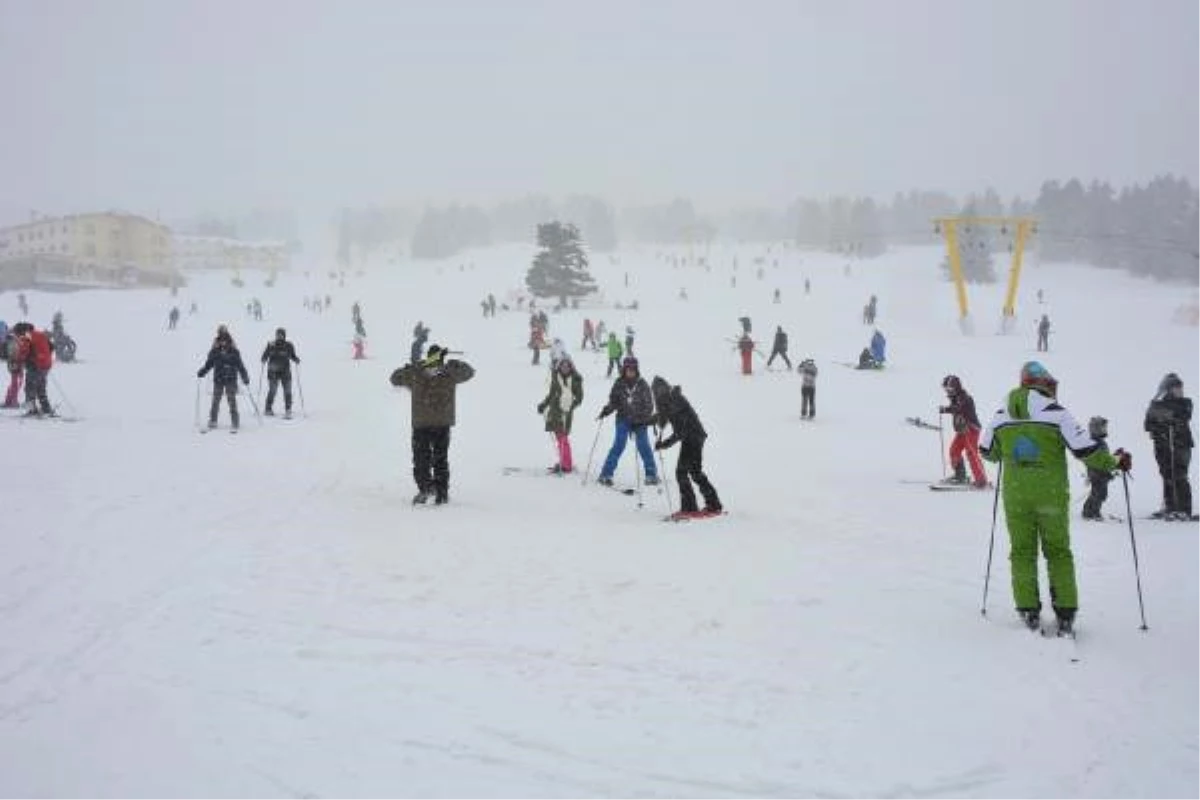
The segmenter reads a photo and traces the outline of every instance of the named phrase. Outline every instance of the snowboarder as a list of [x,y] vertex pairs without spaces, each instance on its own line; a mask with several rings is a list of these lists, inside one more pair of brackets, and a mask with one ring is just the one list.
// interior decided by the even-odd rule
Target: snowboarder
[[624,351],[623,347],[617,337],[615,332],[609,332],[606,344],[606,350],[608,359],[608,363],[605,378],[611,378],[614,367],[619,365]]
[[476,372],[467,362],[452,359],[446,361],[447,350],[435,344],[430,346],[425,358],[418,364],[409,364],[395,370],[390,377],[391,386],[410,388],[411,393],[412,455],[413,475],[418,491],[413,500],[413,504],[425,504],[432,494],[437,505],[448,503],[449,474],[448,455],[451,428],[456,422],[456,385],[469,381]]
[[586,350],[589,346],[594,350],[596,347],[596,334],[594,326],[590,318],[585,318],[583,322],[583,336],[580,350]]
[[988,488],[989,484],[979,452],[979,439],[981,427],[973,398],[964,388],[959,377],[955,375],[948,375],[943,379],[942,386],[947,396],[948,404],[939,408],[939,414],[950,414],[954,433],[949,450],[949,459],[953,474],[942,481],[948,484],[964,484],[968,482],[964,461],[969,462],[973,480],[973,486],[978,489]]
[[752,360],[755,349],[755,343],[748,333],[744,333],[737,341],[737,348],[740,354],[741,372],[744,375],[752,375]]
[[788,347],[788,336],[780,324],[777,329],[774,335],[772,351],[766,365],[769,369],[773,361],[777,356],[782,358],[790,372],[792,365],[787,353]]
[[220,325],[213,345],[202,367],[197,373],[197,378],[202,378],[211,370],[213,374],[213,390],[208,425],[209,430],[216,428],[221,398],[226,396],[233,431],[239,430],[240,418],[236,398],[238,393],[237,380],[240,375],[243,385],[249,385],[249,375],[240,354],[226,326]]
[[[675,472],[680,494],[680,508],[671,517],[682,518],[704,515],[717,515],[724,511],[716,491],[703,470],[703,449],[707,434],[691,404],[683,394],[680,386],[671,386],[663,377],[655,376],[652,382],[652,392],[657,408],[656,423],[661,432],[670,423],[672,430],[671,437],[657,440],[654,447],[656,451],[664,450],[679,442],[681,446]],[[693,481],[699,489],[705,504],[702,513],[697,505]]]
[[168,330],[176,330],[180,315],[179,307],[175,306],[170,310],[168,318]]
[[300,363],[293,344],[287,340],[285,328],[278,328],[275,333],[275,339],[267,344],[262,354],[261,361],[267,366],[268,390],[265,402],[264,415],[273,416],[273,404],[278,388],[282,384],[285,409],[284,417],[291,419],[292,397],[292,386],[291,363]]
[[537,412],[545,417],[545,430],[554,434],[558,457],[558,462],[550,471],[560,474],[573,473],[573,464],[570,437],[574,411],[583,401],[583,380],[570,358],[564,355],[557,363],[552,371],[546,397],[537,404]]
[[410,363],[414,365],[420,363],[425,344],[430,334],[430,329],[424,326],[422,321],[418,321],[413,330],[413,335],[414,339],[410,349]]
[[1049,346],[1049,336],[1051,325],[1048,315],[1043,314],[1037,326],[1037,350],[1040,352],[1048,352]]
[[[1114,472],[1087,467],[1087,476],[1090,488],[1089,497],[1085,500],[1082,511],[1082,518],[1086,520],[1100,520],[1104,519],[1101,508],[1108,496],[1108,483],[1114,479]],[[1097,416],[1090,419],[1088,425],[1088,432],[1092,439],[1098,444],[1100,449],[1107,451],[1107,419]]]
[[1040,362],[1027,362],[1020,371],[1020,385],[1008,393],[1004,406],[999,409],[981,436],[980,449],[987,460],[1001,463],[1003,500],[1010,541],[1011,582],[1016,609],[1028,628],[1039,630],[1041,603],[1038,581],[1038,544],[1046,558],[1051,600],[1061,633],[1072,633],[1079,600],[1069,536],[1070,523],[1068,473],[1065,455],[1068,449],[1089,467],[1109,471],[1131,469],[1132,458],[1120,448],[1113,454],[1102,448],[1057,400],[1057,382]]
[[611,486],[613,473],[630,437],[635,438],[637,449],[645,468],[645,483],[652,486],[659,482],[647,429],[654,419],[653,397],[649,386],[640,373],[638,360],[628,355],[622,363],[620,376],[613,383],[607,404],[603,407],[597,419],[601,420],[616,411],[616,417],[614,441],[602,467],[598,482],[603,485]]
[[818,369],[812,358],[806,358],[798,366],[797,370],[801,377],[801,419],[813,419],[815,415],[815,397],[816,379],[818,375]]
[[1176,373],[1168,373],[1160,382],[1157,393],[1148,406],[1144,422],[1144,429],[1152,438],[1156,460],[1163,483],[1163,508],[1151,516],[1172,520],[1191,520],[1193,511],[1192,494],[1188,474],[1194,441],[1190,426],[1194,402],[1183,395],[1183,382]]

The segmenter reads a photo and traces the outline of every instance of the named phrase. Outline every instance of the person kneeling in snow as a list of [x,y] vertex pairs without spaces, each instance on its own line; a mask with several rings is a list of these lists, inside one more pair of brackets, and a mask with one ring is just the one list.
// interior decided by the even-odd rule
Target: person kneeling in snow
[[583,380],[569,357],[564,355],[560,358],[551,374],[548,391],[545,397],[537,406],[537,412],[545,417],[545,430],[554,434],[559,458],[558,462],[550,471],[561,474],[573,472],[573,463],[571,447],[569,438],[575,409],[583,402]]
[[[721,514],[723,508],[716,492],[703,470],[703,449],[707,435],[695,411],[678,386],[673,387],[662,377],[656,376],[652,382],[652,390],[657,408],[656,423],[660,430],[670,423],[672,429],[671,436],[656,442],[654,450],[663,450],[679,442],[681,446],[676,468],[676,479],[679,485],[680,508],[672,517]],[[700,490],[705,502],[705,509],[700,513],[692,485],[693,480]]]

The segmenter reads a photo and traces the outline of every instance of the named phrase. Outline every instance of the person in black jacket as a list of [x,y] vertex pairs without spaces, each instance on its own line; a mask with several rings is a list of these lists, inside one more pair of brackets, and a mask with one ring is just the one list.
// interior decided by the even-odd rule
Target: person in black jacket
[[788,336],[781,326],[778,326],[774,336],[772,351],[766,365],[769,369],[774,359],[778,356],[781,357],[787,366],[788,371],[793,367],[787,354],[788,346]]
[[273,416],[273,404],[278,387],[282,384],[285,408],[285,418],[291,418],[292,398],[292,386],[291,363],[300,363],[293,344],[287,340],[285,328],[278,328],[274,340],[268,343],[263,352],[261,360],[267,366],[268,389],[264,413],[268,416]]
[[227,398],[233,431],[239,428],[240,419],[236,400],[237,390],[237,380],[240,375],[244,386],[249,384],[249,376],[240,354],[226,328],[223,324],[218,330],[218,334],[203,366],[197,373],[197,378],[202,378],[211,370],[213,374],[213,391],[208,425],[209,429],[216,428],[221,398],[223,394]]
[[1155,456],[1163,483],[1164,508],[1151,516],[1162,519],[1188,520],[1192,518],[1192,495],[1188,474],[1194,441],[1190,428],[1194,401],[1183,396],[1183,382],[1177,374],[1170,373],[1161,380],[1156,396],[1148,405],[1143,428],[1150,434],[1154,444]]
[[611,388],[608,401],[599,414],[600,420],[616,411],[616,420],[614,441],[602,467],[598,483],[609,486],[613,483],[612,477],[629,438],[635,438],[637,449],[645,469],[645,481],[647,485],[656,485],[659,481],[647,429],[654,419],[654,401],[648,384],[640,374],[638,359],[627,356],[622,363],[621,373]]
[[[693,407],[683,394],[680,386],[672,386],[664,379],[656,375],[652,382],[652,390],[658,410],[656,420],[661,431],[669,423],[672,428],[672,435],[655,443],[655,450],[663,450],[679,442],[681,446],[676,468],[676,479],[679,485],[680,510],[671,516],[680,517],[721,514],[723,509],[716,491],[703,470],[703,448],[707,435]],[[698,509],[695,493],[692,486],[694,481],[705,501],[703,512]]]

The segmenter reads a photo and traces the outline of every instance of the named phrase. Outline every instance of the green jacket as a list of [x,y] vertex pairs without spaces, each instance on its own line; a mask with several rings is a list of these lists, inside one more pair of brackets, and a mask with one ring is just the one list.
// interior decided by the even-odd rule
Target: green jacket
[[1089,435],[1086,427],[1078,424],[1069,412],[1054,399],[1030,387],[1019,387],[1009,393],[1004,407],[997,411],[981,436],[980,451],[988,461],[1003,462],[1002,488],[1006,502],[1031,503],[1069,504],[1069,481],[1066,453],[1068,449],[1091,469],[1111,472],[1118,467],[1117,459]]
[[570,433],[574,411],[583,401],[583,377],[574,369],[568,376],[563,376],[555,369],[551,374],[547,395],[539,405],[545,419],[545,431]]
[[475,370],[463,361],[451,360],[439,366],[427,367],[410,364],[395,370],[389,379],[393,386],[410,388],[412,397],[411,423],[413,428],[449,427],[454,425],[456,420],[455,398],[457,385],[472,379]]
[[615,335],[613,335],[606,341],[607,355],[610,360],[618,359],[623,355],[624,350],[622,345]]

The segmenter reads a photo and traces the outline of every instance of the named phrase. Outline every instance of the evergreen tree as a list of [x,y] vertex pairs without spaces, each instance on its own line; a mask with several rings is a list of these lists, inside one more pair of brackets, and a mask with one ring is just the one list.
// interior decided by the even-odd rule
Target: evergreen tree
[[579,230],[574,224],[555,221],[538,225],[537,240],[541,250],[535,257],[526,276],[526,285],[533,295],[540,298],[557,298],[566,306],[568,298],[581,297],[596,291],[594,281],[588,271],[588,258],[583,248]]

